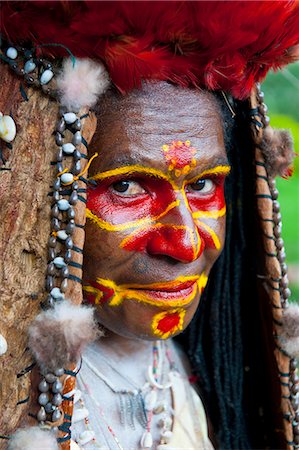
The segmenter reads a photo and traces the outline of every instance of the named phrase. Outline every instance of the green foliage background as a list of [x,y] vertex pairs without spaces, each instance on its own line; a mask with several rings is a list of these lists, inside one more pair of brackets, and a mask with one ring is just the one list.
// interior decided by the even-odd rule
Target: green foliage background
[[[270,123],[273,127],[287,129],[291,130],[294,140],[295,152],[299,154],[299,62],[290,66],[278,73],[270,73],[267,78],[262,87],[265,94],[265,102],[269,108]],[[293,177],[289,180],[277,179],[277,186],[280,192],[279,198],[283,220],[283,228],[282,235],[285,242],[285,246],[287,255],[287,262],[290,268],[290,272],[292,295],[291,299],[299,301],[299,156],[295,160],[295,169]]]

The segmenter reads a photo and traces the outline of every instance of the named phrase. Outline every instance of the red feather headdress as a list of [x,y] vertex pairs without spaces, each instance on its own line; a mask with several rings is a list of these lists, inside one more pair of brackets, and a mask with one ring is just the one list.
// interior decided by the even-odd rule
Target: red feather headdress
[[[66,46],[75,56],[99,59],[104,62],[113,82],[121,92],[126,92],[135,87],[139,87],[143,79],[168,80],[183,86],[195,86],[215,90],[220,89],[231,92],[236,98],[246,98],[249,94],[254,82],[262,80],[270,68],[276,69],[298,58],[299,32],[299,1],[141,1],[11,1],[1,3],[1,33],[14,44],[30,40],[35,46],[56,43]],[[65,56],[59,47],[40,47],[38,51],[47,56]]]

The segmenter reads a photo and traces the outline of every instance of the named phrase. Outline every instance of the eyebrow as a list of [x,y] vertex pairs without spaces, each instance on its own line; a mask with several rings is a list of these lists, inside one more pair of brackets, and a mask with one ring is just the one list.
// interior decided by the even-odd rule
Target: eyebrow
[[[121,175],[143,174],[165,180],[172,185],[174,189],[178,189],[177,183],[172,179],[170,175],[165,173],[158,169],[143,166],[139,165],[129,165],[105,171],[97,174],[89,178],[89,180],[101,180]],[[230,171],[231,168],[227,161],[227,159],[222,157],[213,162],[214,164],[208,168],[204,170],[195,177],[193,177],[197,179],[206,175],[212,174],[217,175],[227,175]]]

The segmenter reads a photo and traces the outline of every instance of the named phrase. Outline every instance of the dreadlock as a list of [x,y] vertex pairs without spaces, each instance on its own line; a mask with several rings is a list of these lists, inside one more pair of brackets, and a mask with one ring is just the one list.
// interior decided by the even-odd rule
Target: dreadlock
[[254,221],[255,199],[255,173],[253,163],[254,146],[251,135],[248,103],[236,102],[233,107],[236,113],[234,120],[222,96],[216,95],[222,111],[226,150],[232,169],[226,182],[225,191],[227,207],[226,230],[226,242],[222,253],[212,269],[207,286],[202,296],[200,306],[189,327],[178,339],[183,345],[189,357],[193,370],[199,381],[199,387],[216,436],[215,445],[222,449],[233,449],[272,448],[274,424],[271,420],[271,396],[269,392],[269,369],[265,361],[272,352],[261,347],[263,341],[261,328],[256,277],[257,271],[256,267],[258,240],[257,226]]

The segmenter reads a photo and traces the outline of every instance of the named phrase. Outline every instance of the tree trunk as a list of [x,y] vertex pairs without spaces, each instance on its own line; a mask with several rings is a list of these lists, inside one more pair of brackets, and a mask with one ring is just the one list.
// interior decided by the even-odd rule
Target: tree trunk
[[[27,345],[27,332],[31,322],[40,311],[40,302],[45,299],[45,276],[47,264],[47,244],[50,232],[50,216],[51,198],[49,194],[57,170],[51,163],[55,158],[57,150],[53,133],[58,119],[59,107],[56,101],[46,96],[39,90],[25,87],[22,79],[17,77],[3,64],[0,68],[1,91],[0,102],[0,111],[5,115],[11,114],[17,126],[17,134],[10,150],[2,140],[0,144],[5,163],[0,161],[0,290],[0,332],[6,339],[8,346],[6,353],[0,357],[0,412],[0,435],[9,435],[21,422],[25,422],[32,407],[31,386],[31,367],[34,362]],[[84,119],[82,132],[86,141],[90,141],[95,130],[96,120],[92,114]],[[82,299],[81,285],[70,280],[66,297],[79,304]],[[85,204],[78,201],[76,219],[76,223],[85,225]],[[75,246],[83,248],[84,240],[84,229],[76,228],[73,238]],[[73,261],[82,264],[82,255],[73,252]],[[81,270],[73,267],[71,273],[81,278]],[[20,88],[24,86],[28,100],[23,99]],[[0,448],[6,448],[6,441],[0,438]],[[80,151],[86,154],[86,148],[82,145]],[[80,188],[87,187],[81,182]],[[86,160],[82,160],[82,165],[86,164]]]

